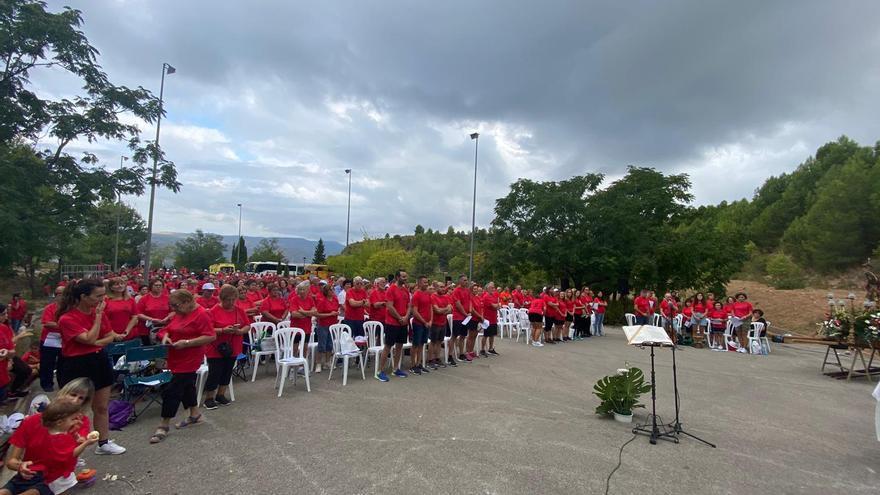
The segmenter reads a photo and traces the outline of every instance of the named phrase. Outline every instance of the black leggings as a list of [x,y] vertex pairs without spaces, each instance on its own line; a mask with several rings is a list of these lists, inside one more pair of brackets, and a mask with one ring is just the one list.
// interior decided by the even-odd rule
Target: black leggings
[[225,358],[222,357],[218,358],[208,358],[208,373],[205,387],[205,391],[212,392],[216,390],[220,386],[225,386],[229,384],[231,379],[236,360],[234,357]]
[[162,418],[174,418],[181,403],[186,409],[197,406],[197,395],[196,386],[197,376],[195,372],[191,373],[185,373],[173,374],[171,380],[166,386],[162,393],[162,409],[161,414]]
[[9,389],[10,392],[18,392],[22,387],[28,381],[32,374],[31,368],[19,357],[15,356],[12,360],[12,367],[11,372],[13,376]]

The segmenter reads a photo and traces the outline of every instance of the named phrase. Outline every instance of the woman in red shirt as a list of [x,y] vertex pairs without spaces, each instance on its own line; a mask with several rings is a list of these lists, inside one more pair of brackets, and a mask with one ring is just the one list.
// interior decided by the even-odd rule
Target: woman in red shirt
[[545,310],[545,303],[544,299],[540,297],[535,298],[530,300],[528,308],[528,317],[532,327],[532,334],[531,338],[533,347],[542,347],[543,345],[540,341],[540,336],[543,324],[543,317]]
[[138,322],[138,313],[135,301],[130,295],[127,289],[124,279],[118,277],[109,280],[107,283],[108,290],[105,302],[105,308],[104,312],[108,317],[113,331],[122,336],[122,340],[128,340],[139,337],[136,332],[132,332]]
[[27,313],[27,304],[25,300],[21,298],[20,293],[13,293],[12,298],[7,308],[10,325],[14,333],[17,334]]
[[735,295],[735,301],[731,306],[731,312],[733,319],[733,325],[737,332],[741,348],[746,349],[747,328],[754,308],[751,303],[747,301],[747,296],[745,292],[740,292]]
[[713,349],[724,350],[723,339],[722,333],[723,335],[727,321],[727,314],[724,310],[721,301],[714,301],[714,307],[708,311],[707,315],[711,322],[710,337],[710,348]]
[[312,331],[312,317],[318,315],[314,300],[310,294],[310,282],[305,281],[298,284],[294,293],[289,300],[289,308],[291,320],[291,327],[303,329],[308,337]]
[[101,280],[85,279],[66,287],[57,309],[58,327],[62,340],[62,357],[58,374],[59,384],[63,386],[74,379],[81,377],[89,378],[96,388],[92,408],[95,428],[99,433],[99,440],[96,454],[121,454],[125,452],[124,448],[109,440],[109,422],[108,409],[111,387],[114,382],[113,370],[104,346],[122,337],[112,331],[108,316],[104,314],[106,290]]
[[248,296],[248,292],[247,287],[243,285],[239,285],[237,289],[238,296],[235,302],[235,305],[243,310],[251,320],[256,315],[260,313],[254,302]]
[[337,299],[330,284],[321,283],[321,293],[316,297],[315,304],[317,311],[317,323],[316,334],[317,350],[315,372],[319,374],[322,370],[322,365],[325,364],[332,354],[333,348],[329,327],[334,324],[338,323],[339,304]]
[[151,329],[158,329],[166,324],[172,317],[168,294],[165,288],[164,282],[159,278],[155,278],[150,283],[150,291],[137,302],[137,307],[138,317],[142,323],[138,327],[136,331],[138,336],[141,338],[143,345],[151,345],[150,334]]
[[693,330],[692,326],[693,324],[693,306],[694,302],[693,298],[689,298],[685,300],[685,304],[681,312],[683,316],[683,324],[684,328],[682,330],[685,335],[689,333],[691,334],[690,337],[693,338],[692,332]]
[[285,319],[288,315],[288,304],[281,296],[281,291],[276,283],[269,283],[269,295],[261,302],[260,307],[263,322],[271,322],[276,324]]
[[[220,303],[212,307],[209,311],[217,338],[213,343],[207,346],[206,355],[209,368],[205,386],[205,396],[204,405],[206,409],[211,410],[215,409],[220,405],[228,405],[232,403],[226,396],[227,387],[231,380],[233,371],[237,358],[242,351],[243,345],[243,337],[249,330],[251,321],[245,311],[235,303],[241,300],[238,290],[231,285],[223,285],[219,292]],[[241,291],[242,296],[246,296],[246,291]]]
[[169,296],[169,302],[175,313],[171,320],[156,336],[162,344],[168,346],[167,367],[172,373],[171,381],[164,388],[162,394],[162,407],[160,424],[150,439],[150,443],[158,443],[164,440],[170,429],[170,424],[181,404],[190,411],[188,417],[175,425],[178,430],[203,422],[204,418],[198,410],[196,385],[197,377],[196,372],[201,366],[205,357],[206,345],[214,341],[216,337],[211,317],[208,311],[197,304],[192,293],[182,289],[176,291]]
[[604,336],[604,318],[607,307],[607,301],[605,300],[603,291],[599,290],[596,294],[591,304],[593,312],[593,335],[598,336]]
[[708,331],[709,320],[707,317],[707,313],[712,307],[708,305],[702,292],[695,293],[692,310],[693,312],[692,320],[693,330],[696,336],[702,337],[704,333]]

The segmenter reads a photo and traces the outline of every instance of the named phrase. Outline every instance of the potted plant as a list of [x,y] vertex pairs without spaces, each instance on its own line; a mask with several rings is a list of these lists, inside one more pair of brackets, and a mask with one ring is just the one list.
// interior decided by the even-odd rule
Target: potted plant
[[594,386],[594,394],[602,401],[596,409],[596,414],[613,414],[617,421],[628,423],[632,421],[633,409],[645,406],[638,402],[639,396],[651,390],[650,384],[646,384],[642,370],[638,368],[623,368],[617,374],[603,377]]

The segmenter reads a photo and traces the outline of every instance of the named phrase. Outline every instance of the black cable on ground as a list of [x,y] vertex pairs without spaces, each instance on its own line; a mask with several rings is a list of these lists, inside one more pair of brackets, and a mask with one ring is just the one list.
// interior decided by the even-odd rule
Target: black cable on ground
[[619,452],[619,459],[618,463],[614,469],[610,472],[606,480],[606,484],[605,495],[609,495],[610,484],[610,480],[614,473],[621,467],[622,463],[622,454],[625,447],[634,440],[638,436],[634,433],[631,439],[630,439],[621,446]]

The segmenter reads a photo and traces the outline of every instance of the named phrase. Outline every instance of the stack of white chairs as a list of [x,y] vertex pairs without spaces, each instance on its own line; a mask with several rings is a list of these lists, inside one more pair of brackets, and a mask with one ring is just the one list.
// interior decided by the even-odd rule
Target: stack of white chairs
[[455,350],[451,348],[451,343],[453,331],[453,322],[451,314],[447,314],[447,321],[448,335],[444,337],[443,348],[444,346],[444,364],[448,364],[450,356],[455,356]]
[[253,364],[252,383],[256,379],[258,368],[261,358],[275,355],[275,350],[256,350],[255,346],[259,345],[260,341],[267,333],[276,331],[276,324],[269,322],[256,322],[250,325],[249,334],[249,338],[251,345],[251,349],[250,353],[252,358]]
[[335,369],[337,360],[342,358],[343,362],[343,386],[347,385],[347,378],[349,366],[349,360],[356,357],[359,359],[359,366],[361,370],[363,379],[365,380],[365,375],[364,371],[365,365],[364,357],[362,353],[358,351],[343,352],[341,348],[341,337],[344,332],[351,336],[351,330],[349,326],[345,324],[334,324],[329,327],[333,348],[333,353],[330,372],[327,380],[332,379],[333,370]]
[[498,311],[497,320],[498,334],[500,339],[503,339],[505,330],[509,331],[509,310],[506,306],[501,306]]
[[308,361],[303,355],[305,339],[305,333],[303,329],[287,327],[278,330],[273,334],[276,344],[276,366],[281,370],[276,376],[275,385],[278,389],[277,397],[281,397],[283,392],[284,384],[293,370],[293,384],[295,387],[297,375],[296,371],[299,367],[303,369],[307,391],[310,392],[309,366]]
[[517,322],[516,331],[517,331],[516,342],[518,342],[521,335],[524,337],[524,344],[530,344],[531,334],[531,324],[528,318],[528,312],[526,308],[521,308],[516,311]]

